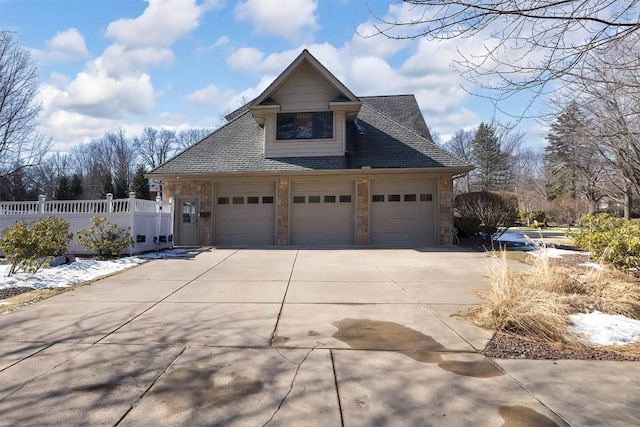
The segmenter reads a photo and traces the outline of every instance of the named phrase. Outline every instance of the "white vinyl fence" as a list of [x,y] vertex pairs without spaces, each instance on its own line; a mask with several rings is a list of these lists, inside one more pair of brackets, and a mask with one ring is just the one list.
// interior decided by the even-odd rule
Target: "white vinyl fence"
[[110,193],[105,200],[46,201],[44,196],[40,196],[38,201],[0,202],[0,229],[12,227],[18,219],[28,223],[47,217],[59,217],[65,219],[70,225],[69,230],[75,234],[69,246],[69,253],[78,254],[88,254],[87,248],[77,243],[77,230],[91,226],[91,218],[95,216],[104,217],[109,221],[130,232],[135,244],[130,248],[129,253],[133,254],[173,247],[173,215],[174,203],[172,198],[168,202],[162,202],[159,196],[155,201],[144,200],[135,198],[135,193],[130,193],[130,197],[126,199],[114,199]]

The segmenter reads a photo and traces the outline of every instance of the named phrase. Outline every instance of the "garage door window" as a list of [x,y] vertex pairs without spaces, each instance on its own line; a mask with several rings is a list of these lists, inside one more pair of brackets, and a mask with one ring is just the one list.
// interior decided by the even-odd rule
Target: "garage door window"
[[[245,201],[245,196],[231,196],[233,197],[226,196],[222,196],[217,198],[217,205],[227,205],[231,204],[236,205],[250,204],[253,205],[260,204],[260,196],[247,196]],[[262,196],[262,204],[274,204],[274,196]]]
[[321,198],[318,194],[318,196],[313,195],[315,196],[309,196],[308,199],[308,203],[320,203],[321,199]]
[[351,203],[351,195],[341,195],[339,199],[340,203]]
[[388,195],[388,201],[391,202],[397,202],[401,201],[401,196],[398,194],[394,194],[392,195]]
[[433,199],[433,198],[432,194],[426,194],[422,193],[424,194],[420,194],[420,201],[432,201]]
[[305,196],[294,196],[293,199],[293,203],[305,203]]
[[417,201],[417,195],[415,194],[405,194],[404,197],[404,201],[407,202],[413,202]]
[[384,202],[385,200],[385,196],[383,195],[373,195],[372,198],[372,202]]
[[336,201],[336,196],[330,195],[325,195],[324,198],[324,203],[335,203]]

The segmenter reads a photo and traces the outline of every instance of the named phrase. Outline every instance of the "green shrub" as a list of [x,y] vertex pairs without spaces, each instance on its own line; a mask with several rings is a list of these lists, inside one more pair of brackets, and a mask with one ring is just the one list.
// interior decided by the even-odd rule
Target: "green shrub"
[[611,265],[618,269],[639,274],[640,264],[640,225],[635,221],[631,221],[605,214],[594,214],[581,217],[578,222],[579,228],[569,230],[566,234],[573,239],[575,245],[591,252],[593,259],[599,262]]
[[106,218],[96,216],[91,218],[92,226],[86,229],[77,230],[78,242],[90,251],[97,253],[98,257],[102,259],[118,257],[122,251],[133,244],[133,240],[129,232],[115,224],[107,222]]
[[512,193],[500,192],[471,192],[458,195],[455,199],[455,209],[460,217],[465,218],[474,218],[480,221],[480,230],[489,233],[495,233],[499,227],[508,227],[513,225],[518,217],[518,204],[516,196]]
[[35,273],[53,258],[67,254],[67,245],[74,235],[69,230],[69,223],[61,218],[49,217],[27,224],[23,221],[17,221],[15,225],[2,231],[0,238],[0,247],[11,264],[8,275],[12,275],[19,269],[29,273]]

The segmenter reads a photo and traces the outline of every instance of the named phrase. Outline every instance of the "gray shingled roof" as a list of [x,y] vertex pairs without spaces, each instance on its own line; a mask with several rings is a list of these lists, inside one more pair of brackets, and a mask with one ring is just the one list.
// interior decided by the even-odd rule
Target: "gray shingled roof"
[[354,123],[347,123],[347,156],[287,158],[264,158],[263,147],[263,129],[257,124],[248,110],[238,111],[232,120],[199,142],[153,170],[150,174],[196,174],[215,173],[356,169],[366,166],[374,168],[409,168],[464,167],[468,166],[432,142],[428,130],[415,99],[412,95],[361,97],[363,104]]
[[420,134],[431,141],[431,136],[429,130],[415,98],[413,95],[396,95],[392,96],[375,96],[361,97],[359,99],[374,109],[384,113],[386,115],[415,130]]

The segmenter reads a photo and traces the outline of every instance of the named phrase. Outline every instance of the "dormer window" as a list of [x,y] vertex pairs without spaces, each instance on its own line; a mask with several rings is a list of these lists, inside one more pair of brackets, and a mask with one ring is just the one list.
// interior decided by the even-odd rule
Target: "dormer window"
[[277,113],[277,121],[276,140],[318,139],[329,139],[333,138],[333,112],[329,111],[327,112],[282,113]]

